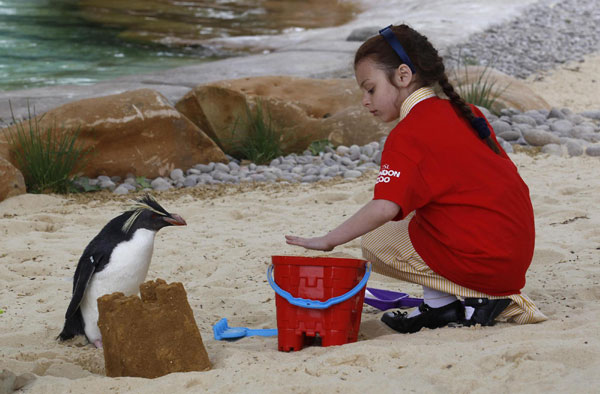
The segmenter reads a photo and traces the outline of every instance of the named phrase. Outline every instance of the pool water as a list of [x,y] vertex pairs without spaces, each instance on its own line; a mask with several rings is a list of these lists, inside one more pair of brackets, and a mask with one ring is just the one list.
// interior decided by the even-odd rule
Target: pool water
[[335,0],[244,0],[238,1],[206,0],[0,0],[0,90],[24,89],[43,86],[72,84],[83,85],[130,74],[145,73],[239,54],[212,44],[210,40],[215,38],[284,33],[291,30],[305,29],[343,24],[350,20],[357,11],[351,2]]

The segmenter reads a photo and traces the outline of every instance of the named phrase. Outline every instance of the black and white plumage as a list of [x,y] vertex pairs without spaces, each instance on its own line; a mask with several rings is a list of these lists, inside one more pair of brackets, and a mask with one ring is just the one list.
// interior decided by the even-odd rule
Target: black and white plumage
[[139,293],[139,286],[145,279],[152,258],[155,234],[163,227],[174,225],[186,225],[185,220],[178,215],[169,213],[148,195],[136,201],[134,208],[112,219],[87,246],[79,260],[73,279],[72,297],[65,316],[65,323],[62,331],[59,335],[59,340],[66,340],[78,335],[84,334],[90,342],[98,347],[102,346],[100,331],[97,324],[98,318],[97,298],[115,292],[121,292],[128,296]]

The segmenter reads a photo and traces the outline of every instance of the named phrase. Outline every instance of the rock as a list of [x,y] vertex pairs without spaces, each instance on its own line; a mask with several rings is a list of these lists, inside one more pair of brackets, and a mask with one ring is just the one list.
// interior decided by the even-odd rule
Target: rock
[[175,181],[183,181],[184,179],[184,174],[182,169],[176,168],[170,172],[170,178]]
[[510,130],[500,133],[498,133],[497,136],[500,137],[506,141],[512,141],[517,140],[521,137],[521,133],[519,131],[515,130]]
[[515,123],[523,123],[535,127],[537,123],[535,119],[533,117],[526,115],[522,114],[520,115],[516,115],[512,117],[512,121]]
[[566,145],[569,156],[580,156],[582,155],[584,151],[582,146],[579,142],[575,141],[567,141]]
[[514,109],[523,112],[530,110],[551,109],[550,105],[540,96],[533,92],[524,82],[492,68],[481,66],[466,66],[449,72],[449,78],[459,93],[478,81],[493,84],[493,89],[498,95],[492,109],[497,112],[503,109]]
[[587,155],[596,157],[600,157],[600,145],[591,145],[587,147],[586,152]]
[[562,154],[562,146],[558,144],[551,143],[551,144],[544,145],[541,150],[542,153],[544,153],[556,156],[561,156]]
[[567,136],[571,134],[571,130],[572,130],[574,126],[572,122],[566,119],[560,119],[552,123],[550,127],[552,131],[554,131],[558,133],[563,136]]
[[564,113],[557,108],[552,108],[549,113],[547,117],[547,118],[551,119],[553,118],[562,119],[566,119],[566,117]]
[[211,365],[184,288],[180,282],[168,284],[162,279],[143,283],[140,287],[141,300],[138,296],[125,297],[122,293],[112,293],[98,298],[99,317],[98,324],[102,335],[106,375],[110,377],[120,377],[124,376],[154,378],[175,372],[202,371],[210,369]]
[[533,129],[529,130],[523,130],[523,136],[524,140],[529,144],[535,146],[543,146],[552,143],[556,144],[560,144],[560,138],[553,134],[549,132],[537,129]]
[[120,185],[114,189],[113,193],[116,194],[121,195],[128,194],[130,190],[124,185],[126,184],[122,184]]
[[362,175],[362,174],[360,171],[356,170],[348,170],[343,172],[343,177],[347,179],[357,178],[358,177]]
[[597,111],[585,111],[580,114],[583,116],[591,119],[600,120],[600,110],[595,110]]
[[158,177],[151,182],[151,186],[153,190],[160,191],[168,190],[172,187],[170,183],[162,177]]
[[504,121],[500,120],[495,120],[490,123],[493,129],[496,134],[500,134],[511,130],[511,125],[508,123]]
[[[328,140],[335,145],[364,145],[387,134],[393,126],[384,124],[360,106],[361,92],[353,79],[314,79],[285,76],[264,76],[222,81],[206,85],[197,86],[176,103],[176,108],[210,136],[226,153],[235,150],[237,144],[248,135],[247,128],[234,126],[245,126],[248,111],[255,112],[259,102],[267,124],[271,122],[275,129],[281,130],[284,153],[301,152],[307,148],[311,142],[319,140]],[[232,135],[233,128],[237,131]]]
[[[56,126],[64,133],[72,133],[79,128],[80,132],[78,140],[82,147],[93,150],[93,154],[88,157],[87,165],[82,171],[84,176],[95,177],[101,174],[124,176],[131,173],[153,178],[168,175],[170,171],[176,168],[189,168],[198,163],[207,163],[213,161],[225,161],[224,154],[206,134],[186,118],[176,111],[160,93],[149,89],[140,89],[120,94],[76,101],[51,110],[37,117],[41,131]],[[7,131],[0,129],[0,141]]]
[[0,156],[0,202],[10,197],[26,193],[26,185],[22,173],[7,160]]

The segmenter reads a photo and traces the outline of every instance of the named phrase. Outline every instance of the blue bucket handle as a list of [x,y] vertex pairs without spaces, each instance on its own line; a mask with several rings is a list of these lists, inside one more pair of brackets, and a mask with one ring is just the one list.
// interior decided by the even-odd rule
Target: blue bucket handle
[[273,276],[273,263],[268,267],[267,274],[267,278],[271,286],[276,293],[285,299],[291,304],[300,307],[312,309],[326,309],[332,306],[347,300],[357,294],[366,285],[371,273],[371,263],[366,262],[365,274],[361,280],[353,289],[342,295],[331,298],[325,301],[321,301],[294,297],[288,292],[280,288],[275,282]]

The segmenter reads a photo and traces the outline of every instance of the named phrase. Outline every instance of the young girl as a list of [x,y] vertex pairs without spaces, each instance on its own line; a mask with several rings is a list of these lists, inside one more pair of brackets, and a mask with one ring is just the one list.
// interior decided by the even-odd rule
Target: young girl
[[[436,328],[448,325],[493,325],[496,318],[508,319],[522,324],[542,321],[547,319],[526,296],[520,294],[534,250],[534,217],[528,189],[511,160],[498,144],[490,126],[477,108],[465,103],[448,81],[442,59],[427,38],[405,25],[387,27],[361,45],[355,56],[354,64],[356,80],[363,93],[362,104],[374,115],[386,122],[399,118],[400,122],[389,134],[382,153],[381,167],[374,190],[374,198],[349,219],[324,236],[313,238],[286,236],[286,243],[312,249],[328,251],[362,235],[363,257],[373,263],[374,272],[423,285],[424,303],[410,313],[390,312],[383,314],[382,321],[397,331],[405,333],[418,331],[423,327]],[[437,84],[449,99],[438,98],[432,88]]]

